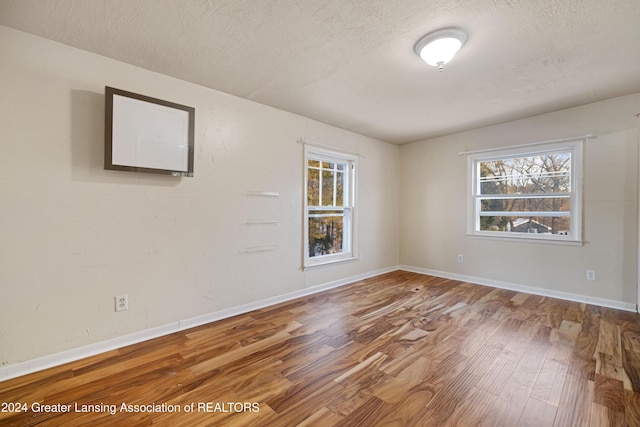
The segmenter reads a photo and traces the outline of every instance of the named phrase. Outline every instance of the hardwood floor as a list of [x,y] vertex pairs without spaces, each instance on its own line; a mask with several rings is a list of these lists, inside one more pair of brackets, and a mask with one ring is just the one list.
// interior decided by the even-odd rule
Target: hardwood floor
[[274,306],[0,383],[0,401],[6,411],[14,403],[26,403],[27,413],[0,412],[0,425],[147,425],[196,426],[225,425],[254,426],[331,425],[356,426],[640,426],[640,324],[637,314],[411,273],[398,271]]

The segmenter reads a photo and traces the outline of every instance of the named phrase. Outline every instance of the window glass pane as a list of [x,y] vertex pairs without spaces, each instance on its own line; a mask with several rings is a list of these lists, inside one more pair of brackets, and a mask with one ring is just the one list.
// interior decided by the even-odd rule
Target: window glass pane
[[490,161],[483,161],[479,163],[480,175],[480,194],[530,194],[571,192],[571,152],[559,152],[559,153],[513,158],[508,158]]
[[333,162],[329,162],[323,161],[322,164],[322,168],[325,169],[333,169],[335,168],[335,164]]
[[322,170],[322,206],[334,206],[334,172],[329,170]]
[[569,234],[570,230],[570,217],[515,217],[493,216],[480,216],[480,230],[484,231],[507,232],[545,234]]
[[320,173],[319,169],[308,169],[308,177],[307,204],[310,206],[319,206],[320,197],[319,192],[320,192],[319,173]]
[[314,257],[324,255],[339,253],[343,252],[343,229],[344,217],[341,213],[332,215],[328,214],[320,215],[309,215],[308,226],[309,257]]
[[346,170],[345,169],[345,164],[338,163],[337,166],[337,170],[342,171]]
[[319,160],[309,159],[308,162],[308,166],[311,167],[318,167],[320,166],[320,162]]
[[336,172],[336,206],[344,206],[344,172]]
[[570,212],[570,197],[560,197],[558,198],[538,198],[516,199],[485,199],[481,200],[481,212],[497,212],[501,211],[506,212]]

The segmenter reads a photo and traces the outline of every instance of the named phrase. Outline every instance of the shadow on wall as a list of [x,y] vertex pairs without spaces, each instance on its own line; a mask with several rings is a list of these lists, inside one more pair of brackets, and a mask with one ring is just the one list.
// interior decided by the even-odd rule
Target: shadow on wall
[[71,137],[72,181],[81,181],[112,183],[120,185],[124,184],[148,186],[175,186],[179,184],[182,178],[173,176],[138,172],[104,170],[105,130],[105,94],[81,90],[71,90]]
[[[637,207],[638,187],[640,180],[640,172],[638,169],[638,163],[640,152],[640,125],[637,130],[625,133],[624,166],[626,178],[624,184],[626,193],[625,198],[632,207],[625,208],[623,212],[623,264],[631,268],[623,268],[623,281],[630,284],[637,283],[639,263],[638,260],[638,227],[640,226]],[[638,301],[640,298],[640,292],[636,294],[637,290],[636,286],[631,285],[624,287],[624,294],[620,298],[624,301]]]

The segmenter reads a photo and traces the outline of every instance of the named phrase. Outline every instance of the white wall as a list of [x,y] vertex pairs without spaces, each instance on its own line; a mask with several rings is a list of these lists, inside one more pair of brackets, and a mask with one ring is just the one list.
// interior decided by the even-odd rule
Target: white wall
[[[399,148],[333,127],[0,26],[0,291],[3,297],[0,312],[0,364],[9,365],[295,291],[321,284],[398,265],[399,250]],[[105,85],[191,106],[196,108],[195,155],[195,178],[186,178],[103,170]],[[302,218],[303,146],[295,142],[302,137],[363,155],[359,163],[359,245],[362,260],[302,272]],[[128,293],[129,311],[114,313],[114,295]],[[253,254],[241,254],[246,247],[277,244],[278,250]],[[273,218],[281,221],[276,225],[243,225],[249,218]],[[280,192],[277,198],[246,197],[249,190]]]
[[[638,226],[638,168],[639,120],[633,116],[640,111],[640,93],[605,101],[403,146],[401,150],[401,264],[442,273],[537,288],[632,304],[637,302]],[[523,242],[515,242],[466,237],[467,165],[465,156],[458,156],[459,152],[521,144],[591,134],[598,137],[585,143],[584,176],[584,245],[579,247]],[[595,283],[586,281],[586,269],[595,269],[598,277]],[[464,254],[464,263],[457,263],[457,254]]]

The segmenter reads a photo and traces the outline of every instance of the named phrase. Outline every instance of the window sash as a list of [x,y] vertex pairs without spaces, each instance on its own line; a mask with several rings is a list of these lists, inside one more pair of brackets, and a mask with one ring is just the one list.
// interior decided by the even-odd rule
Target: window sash
[[[506,195],[511,194],[554,194],[563,192],[553,186],[549,186],[549,180],[562,187],[562,183],[552,181],[562,178],[568,178],[566,192],[572,193],[573,187],[572,171],[574,158],[572,150],[554,150],[531,153],[526,153],[519,155],[508,155],[488,158],[480,158],[475,162],[474,169],[477,176],[477,187],[474,192],[479,195],[502,194]],[[498,175],[482,176],[483,164],[487,168],[496,163],[503,163],[504,172],[510,171],[510,173]],[[497,185],[497,193],[488,193],[483,191],[484,187],[491,184]],[[515,192],[511,193],[499,192],[505,187]],[[561,168],[561,170],[543,170],[551,166]],[[519,166],[520,170],[516,170]]]
[[[306,171],[308,180],[310,170],[318,171],[318,196],[312,199],[317,200],[318,204],[313,204],[309,203],[309,197],[307,194],[307,206],[312,206],[316,207],[325,206],[335,207],[340,206],[348,206],[347,202],[348,198],[348,176],[347,174],[349,165],[346,161],[329,159],[317,156],[309,156],[307,159],[307,166]],[[327,186],[325,182],[327,174],[331,174],[331,183]],[[331,203],[325,203],[326,198],[325,190],[329,190],[331,193],[328,199]],[[311,161],[317,161],[320,166],[314,166],[310,165]],[[324,164],[330,164],[334,167],[325,167]],[[339,191],[340,185],[341,184],[342,192]],[[307,184],[307,192],[309,191],[308,182]]]
[[350,230],[351,218],[351,208],[345,208],[336,213],[312,214],[307,214],[307,224],[309,227],[313,219],[329,219],[333,218],[340,221],[340,234],[335,236],[335,239],[324,243],[332,243],[327,249],[331,252],[322,254],[311,254],[312,250],[312,245],[318,241],[311,242],[311,230],[308,231],[307,238],[307,257],[317,262],[326,259],[334,259],[351,253],[351,234]]
[[[513,148],[503,151],[497,150],[490,156],[479,154],[469,155],[469,161],[471,200],[468,211],[469,219],[468,234],[490,237],[509,237],[573,241],[581,241],[581,227],[582,139],[557,144],[553,144],[527,152],[523,149]],[[553,234],[549,233],[533,234],[511,231],[481,230],[481,221],[482,217],[504,217],[531,219],[538,217],[543,218],[555,217],[560,218],[568,218],[570,230],[568,234]],[[551,155],[566,156],[569,164],[563,164],[561,170],[545,172],[538,170],[534,173],[512,174],[508,173],[494,176],[481,176],[481,166],[490,162],[507,161],[515,163],[524,159],[536,159]],[[566,179],[564,191],[544,192],[550,188],[532,187],[536,180],[557,179]],[[517,207],[511,211],[499,205],[494,206],[500,210],[491,211],[484,201],[512,201]],[[555,204],[541,210],[542,199],[568,199],[568,207]],[[510,181],[515,184],[511,187],[523,192],[514,194],[504,192],[504,184]],[[492,182],[502,184],[503,188],[498,187],[490,189],[496,193],[487,192],[486,184]],[[519,203],[520,199],[531,203]]]
[[483,211],[478,215],[481,217],[546,217],[571,217],[571,213],[566,211]]

